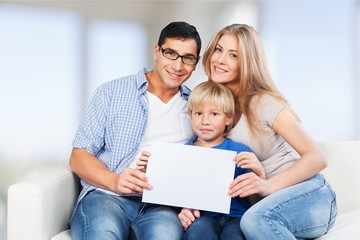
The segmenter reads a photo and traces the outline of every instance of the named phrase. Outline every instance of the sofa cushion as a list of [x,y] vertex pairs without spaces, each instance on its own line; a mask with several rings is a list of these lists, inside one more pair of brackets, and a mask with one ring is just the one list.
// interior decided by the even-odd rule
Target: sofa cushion
[[70,230],[65,230],[67,231],[64,231],[51,238],[51,240],[71,240],[71,237]]
[[343,214],[338,216],[334,226],[330,230],[327,234],[322,237],[318,238],[318,240],[355,240],[359,239],[360,219],[360,210],[356,210],[348,213]]

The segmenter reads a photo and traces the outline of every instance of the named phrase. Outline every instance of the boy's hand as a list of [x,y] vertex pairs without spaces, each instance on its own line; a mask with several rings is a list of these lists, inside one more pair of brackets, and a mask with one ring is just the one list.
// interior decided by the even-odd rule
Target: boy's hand
[[198,210],[186,208],[183,208],[179,214],[178,215],[179,220],[181,221],[182,225],[184,228],[184,230],[188,230],[187,229],[195,220],[195,219],[200,217],[200,211]]

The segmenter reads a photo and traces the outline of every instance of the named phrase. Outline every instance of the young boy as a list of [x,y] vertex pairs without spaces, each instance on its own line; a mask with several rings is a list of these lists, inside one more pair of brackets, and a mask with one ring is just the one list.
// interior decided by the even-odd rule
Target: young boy
[[[202,147],[208,147],[236,151],[238,154],[235,159],[237,163],[235,170],[234,179],[243,174],[256,174],[264,178],[265,174],[260,162],[251,161],[251,157],[252,153],[250,148],[240,143],[235,142],[225,137],[232,127],[235,110],[234,98],[231,92],[224,86],[211,81],[207,81],[196,86],[190,95],[188,101],[188,111],[191,121],[193,130],[198,137],[186,144]],[[253,203],[256,201],[255,196],[249,197],[245,199],[238,196],[231,200],[230,214],[227,214],[183,208],[178,216],[185,230],[186,230],[182,239],[245,239],[240,229],[240,220],[245,211],[249,208],[249,203]],[[148,158],[151,155],[145,151],[138,162],[138,168],[145,171]]]

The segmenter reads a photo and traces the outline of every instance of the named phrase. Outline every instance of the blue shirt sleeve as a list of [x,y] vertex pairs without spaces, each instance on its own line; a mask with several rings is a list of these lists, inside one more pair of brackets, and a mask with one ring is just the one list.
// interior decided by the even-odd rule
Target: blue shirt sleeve
[[97,155],[104,145],[104,141],[107,111],[108,107],[104,95],[104,84],[95,91],[95,92],[89,104],[86,109],[77,132],[75,138],[73,142],[73,147],[86,149],[89,152],[94,155]]

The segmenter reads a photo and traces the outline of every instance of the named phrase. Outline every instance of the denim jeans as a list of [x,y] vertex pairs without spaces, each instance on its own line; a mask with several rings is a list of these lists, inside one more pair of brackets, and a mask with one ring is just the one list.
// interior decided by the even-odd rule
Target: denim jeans
[[91,191],[80,202],[75,212],[71,222],[71,234],[73,240],[111,240],[109,239],[120,240],[134,239],[143,240],[180,240],[183,234],[183,228],[177,216],[178,212],[173,208],[154,204],[144,203],[141,202],[141,197],[137,196],[130,196],[124,197],[112,195],[99,191]]
[[334,225],[337,213],[336,198],[334,191],[325,180],[321,174],[317,174],[312,178],[308,180],[290,187],[283,189],[268,196],[248,209],[243,216],[240,225],[243,232],[247,240],[268,239],[266,240],[297,239],[317,238],[325,234]]
[[197,240],[201,239],[212,240],[219,240],[217,239],[226,240],[245,240],[245,238],[241,231],[240,227],[239,229],[240,218],[233,218],[225,216],[210,217],[208,216],[202,216],[196,219],[185,232],[183,239],[186,240]]

